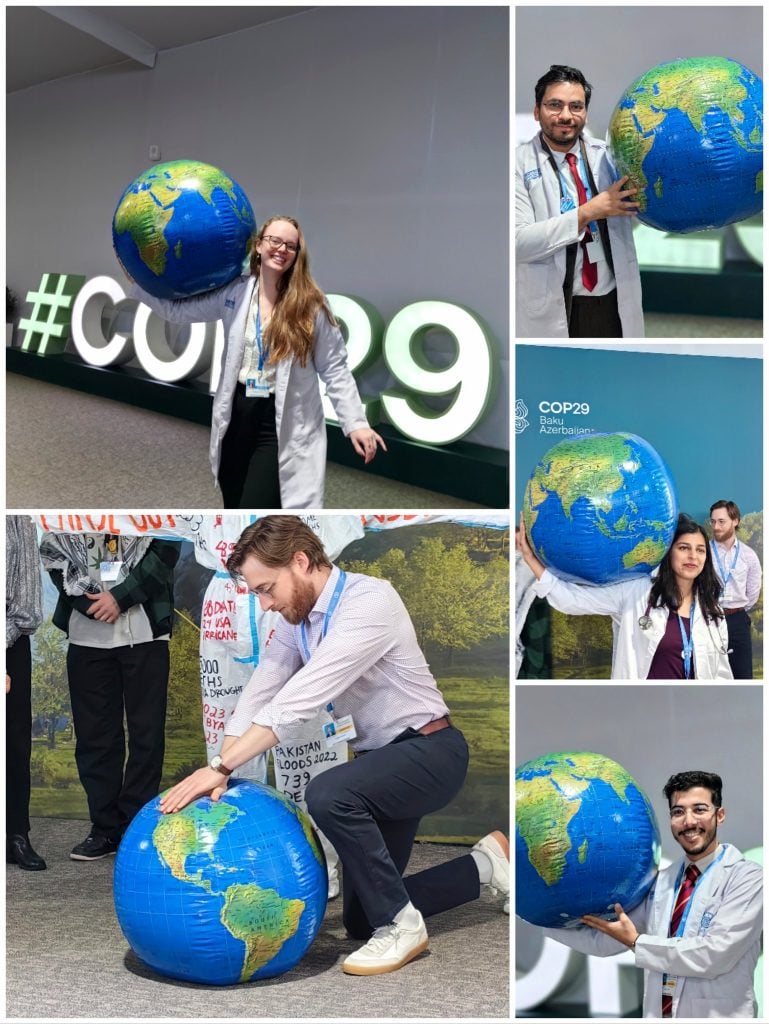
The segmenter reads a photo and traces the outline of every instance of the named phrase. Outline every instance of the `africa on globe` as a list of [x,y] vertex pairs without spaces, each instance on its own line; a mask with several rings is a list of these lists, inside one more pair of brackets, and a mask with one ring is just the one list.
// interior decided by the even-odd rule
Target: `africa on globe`
[[639,904],[650,890],[658,871],[661,854],[660,835],[654,811],[648,799],[631,775],[617,762],[596,752],[556,752],[525,762],[516,769],[515,798],[516,840],[516,914],[530,923],[546,927],[575,926],[585,914],[614,917],[614,904],[619,902],[627,912]]
[[159,811],[160,796],[149,802],[133,820],[120,843],[114,873],[114,900],[118,923],[135,954],[156,972],[169,977],[211,985],[226,985],[277,976],[293,968],[307,952],[321,925],[326,910],[328,879],[324,854],[307,815],[291,801],[267,785],[236,779],[218,801],[202,797],[175,814],[164,814]]
[[658,65],[637,79],[624,91],[610,119],[607,142],[619,176],[628,175],[638,190],[639,220],[660,230],[682,233],[720,227],[761,213],[763,200],[763,120],[762,83],[759,77],[735,60],[717,56],[684,58]]
[[647,574],[661,562],[674,536],[678,515],[678,502],[674,483],[667,465],[651,445],[641,437],[628,433],[593,433],[564,440],[546,452],[532,472],[525,491],[523,506],[524,521],[533,551],[542,563],[560,577],[601,585]]
[[113,218],[113,244],[119,261],[128,275],[154,297],[167,299],[187,298],[225,285],[241,274],[256,227],[252,207],[241,186],[217,167],[195,160],[181,159],[156,165],[146,170],[123,191]]

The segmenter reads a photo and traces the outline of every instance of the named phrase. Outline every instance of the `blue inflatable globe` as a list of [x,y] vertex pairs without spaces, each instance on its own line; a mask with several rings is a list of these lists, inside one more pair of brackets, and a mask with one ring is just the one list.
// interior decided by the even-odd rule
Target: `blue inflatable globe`
[[641,437],[627,433],[594,433],[560,442],[545,454],[532,472],[524,495],[523,512],[528,536],[537,557],[559,577],[604,585],[649,573],[662,559],[673,539],[678,517],[678,501],[670,471],[655,449]]
[[119,846],[114,875],[115,910],[123,934],[137,956],[160,975],[210,985],[226,985],[277,976],[293,968],[307,952],[320,927],[326,908],[328,881],[324,855],[307,815],[289,800],[267,785],[236,779],[217,803],[206,797],[169,816],[159,812],[159,796],[146,805],[133,820]]
[[762,212],[763,120],[762,82],[754,73],[736,61],[721,57],[682,58],[653,68],[631,84],[623,94],[612,115],[608,131],[608,146],[620,176],[628,175],[639,190],[637,197],[640,203],[639,220],[663,231],[684,233],[723,226]]
[[616,901],[629,911],[643,900],[656,877],[661,855],[660,837],[654,811],[646,795],[622,766],[607,757],[593,752],[557,752],[524,763],[516,769],[516,914],[530,923],[547,927],[563,927],[576,924],[585,913],[611,918]]
[[153,296],[166,299],[185,298],[223,286],[241,274],[256,227],[253,210],[240,185],[218,168],[196,161],[184,159],[155,165],[144,172],[124,190],[113,217],[113,244],[119,261],[128,275]]

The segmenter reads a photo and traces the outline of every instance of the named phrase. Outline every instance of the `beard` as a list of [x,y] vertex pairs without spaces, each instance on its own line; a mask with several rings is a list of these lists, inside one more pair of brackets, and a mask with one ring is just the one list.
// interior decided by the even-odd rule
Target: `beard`
[[306,619],[314,606],[316,599],[312,585],[307,580],[296,580],[292,590],[290,602],[281,609],[280,613],[287,622],[292,625],[298,625]]
[[680,830],[676,835],[676,839],[689,857],[698,856],[704,853],[709,849],[714,849],[717,841],[717,824],[715,821],[711,827],[701,828],[701,826],[696,826],[698,830],[701,830],[699,839],[694,846],[690,846],[681,840],[681,836],[685,829]]
[[567,145],[571,148],[579,137],[581,129],[577,126],[562,126],[567,132],[557,131],[545,128],[540,121],[540,128],[545,139],[557,147]]

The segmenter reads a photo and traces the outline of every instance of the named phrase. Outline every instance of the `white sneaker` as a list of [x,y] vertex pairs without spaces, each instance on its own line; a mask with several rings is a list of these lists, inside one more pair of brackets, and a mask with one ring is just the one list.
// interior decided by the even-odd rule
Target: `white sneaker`
[[488,885],[493,893],[508,897],[510,892],[510,866],[509,862],[510,856],[509,843],[503,832],[496,831],[483,838],[474,845],[472,849],[480,851],[489,858],[492,868],[492,878]]
[[342,970],[348,974],[362,976],[376,975],[392,972],[400,968],[428,949],[428,938],[423,916],[417,911],[419,920],[416,928],[407,928],[400,924],[393,923],[376,929],[367,944],[344,960]]
[[331,900],[338,896],[340,891],[340,887],[338,871],[335,869],[331,869],[328,874],[328,899]]

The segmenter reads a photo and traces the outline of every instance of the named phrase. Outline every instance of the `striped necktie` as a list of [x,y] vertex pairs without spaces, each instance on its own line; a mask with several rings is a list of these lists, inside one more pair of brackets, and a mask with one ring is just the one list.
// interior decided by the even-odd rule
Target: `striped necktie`
[[[684,880],[679,891],[671,918],[669,930],[669,937],[675,936],[686,908],[693,894],[700,871],[695,865],[691,863],[686,870]],[[662,1017],[672,1017],[672,996],[662,995]]]

